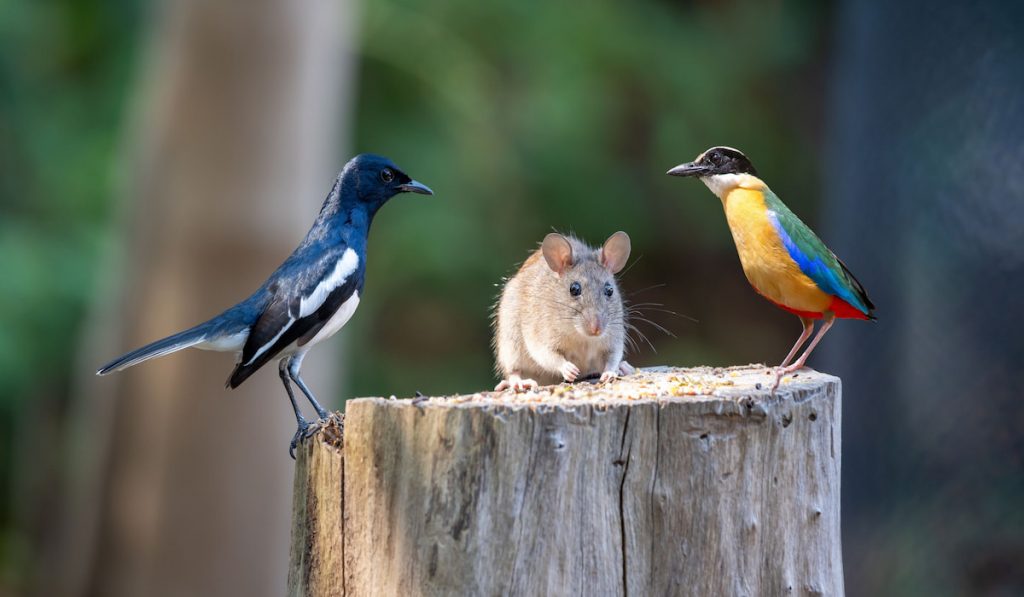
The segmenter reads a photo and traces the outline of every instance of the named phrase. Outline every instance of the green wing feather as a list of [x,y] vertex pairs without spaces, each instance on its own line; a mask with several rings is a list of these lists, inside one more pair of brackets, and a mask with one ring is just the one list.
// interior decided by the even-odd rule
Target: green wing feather
[[863,287],[848,269],[806,224],[805,224],[770,190],[766,188],[764,196],[769,219],[774,226],[790,256],[799,267],[802,272],[814,281],[821,290],[842,299],[869,317],[874,306],[869,299]]

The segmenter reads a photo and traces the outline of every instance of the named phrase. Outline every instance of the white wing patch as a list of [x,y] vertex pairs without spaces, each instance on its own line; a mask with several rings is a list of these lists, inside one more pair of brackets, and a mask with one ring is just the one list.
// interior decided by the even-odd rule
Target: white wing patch
[[295,318],[290,316],[289,321],[283,326],[275,336],[257,350],[249,361],[244,364],[246,366],[250,365],[262,354],[271,348],[277,341],[292,325],[296,320]]
[[359,303],[359,292],[355,292],[347,301],[341,305],[335,313],[312,339],[309,343],[310,346],[328,338],[334,334],[344,326],[354,313]]
[[334,290],[342,286],[350,275],[357,269],[359,262],[359,257],[353,249],[347,248],[340,259],[336,263],[333,271],[320,282],[309,296],[300,299],[300,307],[299,318],[306,317],[319,309]]

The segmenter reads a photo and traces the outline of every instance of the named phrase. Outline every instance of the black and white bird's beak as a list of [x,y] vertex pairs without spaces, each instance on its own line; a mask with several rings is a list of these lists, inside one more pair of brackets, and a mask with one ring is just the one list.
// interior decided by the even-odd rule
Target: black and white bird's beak
[[709,166],[701,164],[697,162],[692,162],[679,165],[668,170],[666,174],[673,176],[685,177],[692,176],[700,177],[711,173],[712,168]]
[[428,195],[434,195],[431,189],[425,185],[415,180],[410,180],[409,182],[402,184],[397,187],[401,192],[409,192]]

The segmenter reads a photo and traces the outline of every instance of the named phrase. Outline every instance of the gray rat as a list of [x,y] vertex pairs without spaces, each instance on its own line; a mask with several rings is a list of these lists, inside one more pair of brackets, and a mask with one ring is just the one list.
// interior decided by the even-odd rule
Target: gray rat
[[629,236],[620,231],[610,236],[600,249],[593,249],[574,237],[553,233],[546,236],[538,250],[531,255],[505,284],[495,313],[493,346],[496,354],[496,368],[502,379],[495,389],[520,391],[565,380],[569,382],[599,374],[601,382],[632,373],[634,369],[623,360],[626,335],[626,311],[615,276],[626,265],[631,247]]

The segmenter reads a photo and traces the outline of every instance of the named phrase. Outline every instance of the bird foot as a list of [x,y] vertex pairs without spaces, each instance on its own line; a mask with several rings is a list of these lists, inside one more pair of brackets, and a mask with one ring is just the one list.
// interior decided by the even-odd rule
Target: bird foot
[[[295,459],[295,451],[302,441],[314,435],[320,429],[320,422],[312,423],[304,420],[300,421],[297,429],[289,445],[289,454],[294,461]],[[323,419],[327,420],[328,416]]]
[[786,375],[796,372],[804,367],[803,363],[797,363],[787,366],[782,366],[775,368],[773,373],[775,378],[770,390],[773,395],[781,383],[782,378]]

